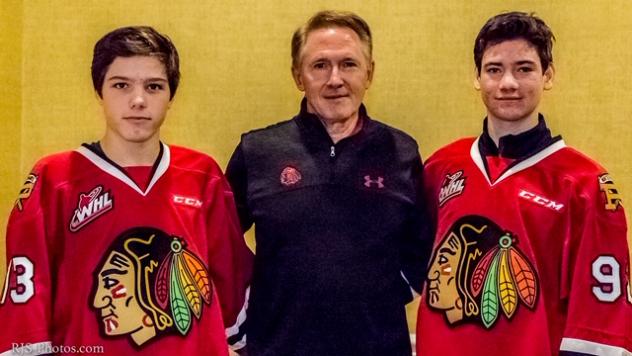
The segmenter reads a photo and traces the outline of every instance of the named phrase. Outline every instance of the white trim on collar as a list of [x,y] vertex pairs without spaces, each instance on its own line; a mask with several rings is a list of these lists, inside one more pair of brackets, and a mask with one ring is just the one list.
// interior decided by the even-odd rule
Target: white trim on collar
[[566,147],[565,141],[561,140],[557,141],[536,154],[522,161],[504,172],[497,180],[492,183],[486,171],[483,159],[478,148],[479,136],[473,143],[470,150],[470,154],[472,159],[483,175],[490,186],[496,185],[512,175],[532,166],[561,149]]
[[118,179],[143,196],[147,195],[158,180],[168,169],[170,162],[170,151],[168,145],[161,142],[163,150],[161,158],[149,184],[143,192],[136,183],[126,175],[118,168],[102,158],[87,148],[82,146],[76,149],[75,151],[84,156],[96,166],[105,172]]

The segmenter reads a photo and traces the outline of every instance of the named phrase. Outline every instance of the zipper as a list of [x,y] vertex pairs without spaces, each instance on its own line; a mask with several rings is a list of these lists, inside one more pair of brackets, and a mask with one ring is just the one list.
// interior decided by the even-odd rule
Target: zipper
[[330,148],[330,157],[333,158],[336,156],[335,150],[335,146],[332,145]]

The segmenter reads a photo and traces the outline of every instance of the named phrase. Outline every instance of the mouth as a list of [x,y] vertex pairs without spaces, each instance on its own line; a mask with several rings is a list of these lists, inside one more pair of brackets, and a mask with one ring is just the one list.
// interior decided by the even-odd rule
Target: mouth
[[104,319],[103,320],[103,321],[106,333],[109,334],[113,333],[118,327],[118,322],[115,317],[109,317]]
[[325,95],[324,98],[328,100],[335,100],[348,97],[348,95],[346,94],[337,94],[333,95]]
[[135,116],[126,116],[128,117],[123,117],[124,120],[135,121],[151,121],[151,117]]
[[522,98],[520,97],[502,97],[494,99],[500,101],[505,101],[509,102],[522,100]]

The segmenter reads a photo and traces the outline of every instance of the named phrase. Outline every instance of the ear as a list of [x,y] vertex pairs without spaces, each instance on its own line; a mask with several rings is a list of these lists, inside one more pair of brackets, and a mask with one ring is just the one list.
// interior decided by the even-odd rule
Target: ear
[[480,73],[476,67],[475,70],[475,78],[473,82],[473,87],[474,85],[475,90],[479,91],[481,90],[480,79]]
[[303,92],[305,91],[305,89],[301,75],[300,70],[300,69],[293,66],[292,66],[291,70],[293,78],[298,89]]
[[370,85],[372,82],[375,69],[375,62],[373,61],[372,60],[367,69],[367,81],[365,85],[365,89],[368,89]]
[[548,90],[552,89],[555,72],[555,71],[554,67],[552,63],[550,63],[547,69],[544,73],[544,90]]

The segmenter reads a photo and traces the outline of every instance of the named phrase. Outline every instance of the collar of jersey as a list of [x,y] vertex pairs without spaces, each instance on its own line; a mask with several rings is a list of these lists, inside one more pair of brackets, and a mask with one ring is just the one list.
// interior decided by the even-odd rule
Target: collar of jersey
[[144,191],[119,167],[113,164],[88,148],[84,146],[79,147],[75,151],[82,155],[100,169],[110,175],[116,178],[143,196],[147,195],[155,184],[166,172],[170,163],[170,151],[168,146],[161,141],[162,152],[157,163],[151,180]]
[[538,152],[514,165],[505,171],[504,171],[502,175],[492,183],[485,167],[485,160],[480,151],[479,144],[480,137],[473,142],[470,151],[470,156],[485,178],[490,186],[495,186],[507,178],[515,174],[536,164],[556,152],[566,147],[565,143],[561,138],[547,146]]

